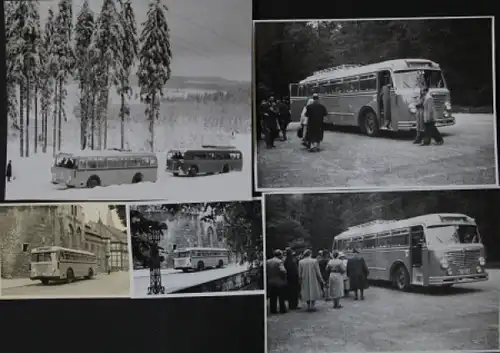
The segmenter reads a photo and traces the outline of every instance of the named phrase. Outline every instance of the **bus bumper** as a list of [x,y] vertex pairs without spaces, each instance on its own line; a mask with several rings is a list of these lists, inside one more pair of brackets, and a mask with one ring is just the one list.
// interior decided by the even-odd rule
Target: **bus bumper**
[[[450,115],[448,117],[444,117],[437,119],[436,120],[435,126],[437,127],[454,126],[456,122],[454,117]],[[417,126],[416,121],[398,121],[397,126],[398,130],[406,131],[415,130],[416,130]]]
[[187,172],[186,172],[180,167],[176,169],[168,168],[165,171],[170,174],[177,176],[179,176],[177,175],[183,176],[187,175]]
[[488,281],[488,273],[482,273],[480,274],[463,275],[453,276],[429,277],[429,283],[428,281],[429,286],[440,286],[452,284],[472,283],[473,282]]
[[59,280],[62,278],[59,276],[31,276],[30,279],[31,280],[33,281],[45,279],[54,281],[55,280]]

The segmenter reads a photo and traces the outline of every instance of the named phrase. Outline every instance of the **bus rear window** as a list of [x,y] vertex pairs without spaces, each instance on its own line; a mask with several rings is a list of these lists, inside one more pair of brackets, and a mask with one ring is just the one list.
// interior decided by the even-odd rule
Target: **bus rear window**
[[55,166],[63,168],[72,169],[77,169],[78,164],[76,160],[77,159],[64,157],[58,157],[55,162]]
[[51,262],[52,259],[51,254],[53,253],[48,253],[48,252],[46,253],[35,253],[31,255],[31,262],[35,263],[40,262]]

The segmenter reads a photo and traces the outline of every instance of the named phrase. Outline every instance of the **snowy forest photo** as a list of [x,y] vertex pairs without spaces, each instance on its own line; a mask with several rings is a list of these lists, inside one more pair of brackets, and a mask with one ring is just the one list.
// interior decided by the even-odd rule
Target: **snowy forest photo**
[[[38,1],[21,0],[4,2],[6,31],[8,134],[7,139],[8,157],[12,166],[12,177],[6,188],[6,199],[168,199],[182,201],[202,201],[212,199],[248,198],[251,194],[251,157],[250,46],[251,28],[241,30],[241,18],[250,11],[250,4],[227,7],[228,0],[218,0],[210,5],[210,11],[218,11],[220,16],[232,14],[231,19],[217,25],[198,19],[208,5],[193,1],[145,0],[60,0]],[[92,189],[73,189],[51,184],[51,168],[58,153],[89,154],[89,151],[103,151],[155,153],[158,160],[157,182],[105,186]],[[234,147],[243,153],[243,172],[194,178],[175,178],[165,172],[167,152],[172,149],[200,149],[204,145],[221,145]],[[194,195],[188,191],[199,182],[201,191]]]

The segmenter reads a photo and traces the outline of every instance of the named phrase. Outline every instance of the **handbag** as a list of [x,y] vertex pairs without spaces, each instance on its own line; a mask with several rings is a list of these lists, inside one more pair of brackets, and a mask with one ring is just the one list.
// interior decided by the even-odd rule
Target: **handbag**
[[299,129],[297,131],[297,137],[299,138],[303,138],[303,131],[304,129],[302,124]]

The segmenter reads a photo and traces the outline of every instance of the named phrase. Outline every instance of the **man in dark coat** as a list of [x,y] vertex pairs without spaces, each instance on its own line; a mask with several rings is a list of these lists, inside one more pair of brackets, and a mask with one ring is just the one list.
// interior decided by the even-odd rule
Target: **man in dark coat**
[[319,101],[319,96],[315,93],[312,98],[314,102],[307,106],[305,114],[308,120],[307,125],[306,135],[306,139],[310,144],[309,151],[314,152],[319,151],[319,145],[323,138],[323,131],[324,119],[328,113],[326,107],[322,105]]
[[326,250],[322,250],[318,255],[318,262],[323,280],[325,284],[325,286],[323,289],[325,297],[325,300],[329,300],[328,290],[329,274],[327,270],[327,265],[330,259],[329,256],[329,252]]
[[298,271],[298,266],[293,252],[290,248],[286,248],[286,257],[284,262],[284,266],[286,270],[287,287],[286,291],[290,310],[294,310],[298,308],[298,300],[300,291],[300,287]]
[[286,141],[287,139],[287,128],[291,120],[290,110],[289,106],[284,99],[283,101],[279,101],[278,106],[278,117],[279,125],[282,135],[282,141]]
[[285,302],[286,298],[286,277],[287,273],[283,262],[283,255],[281,250],[275,250],[273,258],[267,260],[266,264],[267,272],[267,288],[270,300],[270,312],[274,314],[277,313],[277,302],[279,302],[279,308],[281,313],[286,313],[286,306]]
[[7,182],[10,182],[12,177],[12,169],[11,160],[9,160],[9,161],[6,168],[6,174]]
[[350,288],[355,294],[355,300],[358,300],[358,290],[360,295],[360,299],[364,301],[364,290],[368,288],[368,283],[367,279],[369,274],[369,270],[363,257],[359,253],[357,249],[353,249],[354,256],[348,259],[347,264],[347,275],[349,278]]
[[275,111],[275,107],[274,98],[270,96],[269,101],[263,102],[261,106],[261,110],[263,118],[264,131],[266,143],[267,148],[271,148],[275,147],[274,142],[277,136],[278,131],[277,120],[277,116]]

